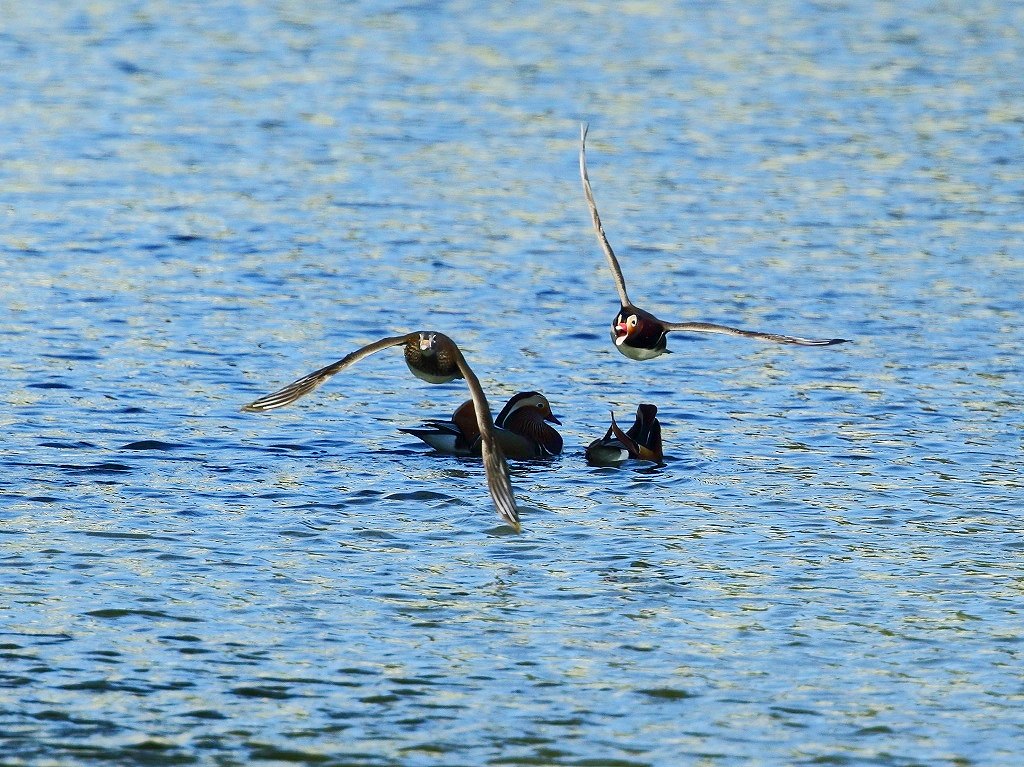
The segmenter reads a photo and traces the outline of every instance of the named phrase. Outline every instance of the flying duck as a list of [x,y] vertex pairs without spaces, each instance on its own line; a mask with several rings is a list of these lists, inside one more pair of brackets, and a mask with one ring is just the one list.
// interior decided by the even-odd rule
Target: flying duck
[[661,320],[650,313],[633,305],[627,294],[623,275],[617,259],[604,232],[593,195],[586,167],[585,143],[588,127],[585,123],[581,127],[579,165],[584,194],[589,208],[595,233],[610,266],[619,296],[621,307],[611,326],[611,337],[617,349],[624,355],[635,360],[647,360],[670,352],[667,348],[667,333],[678,331],[702,333],[717,333],[746,337],[769,342],[810,346],[827,346],[847,342],[848,339],[835,338],[827,339],[812,339],[746,330],[705,322],[692,322],[674,323]]
[[414,375],[422,380],[436,384],[449,382],[457,378],[465,379],[471,395],[489,492],[501,518],[518,532],[521,528],[506,461],[496,436],[489,406],[479,380],[452,339],[437,331],[419,331],[404,335],[384,338],[360,348],[344,357],[244,406],[241,410],[249,412],[264,412],[286,406],[312,391],[329,378],[369,355],[390,347],[403,346],[406,364]]

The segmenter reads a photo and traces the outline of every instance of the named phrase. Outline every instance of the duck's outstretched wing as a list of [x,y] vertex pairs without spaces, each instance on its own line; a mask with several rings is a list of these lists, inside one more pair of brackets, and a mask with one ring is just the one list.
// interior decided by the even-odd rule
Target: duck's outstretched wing
[[519,533],[521,527],[506,460],[496,438],[493,421],[487,400],[478,378],[468,364],[460,349],[453,343],[456,362],[468,386],[473,402],[477,423],[480,433],[481,452],[489,491],[500,517]]
[[631,306],[626,290],[624,278],[617,259],[604,232],[593,195],[586,167],[585,142],[588,129],[588,124],[582,124],[580,140],[579,165],[584,194],[589,208],[595,233],[610,266],[622,306]]
[[419,333],[412,333],[401,336],[384,338],[363,347],[347,355],[338,361],[312,372],[276,391],[261,397],[243,407],[242,411],[253,412],[264,412],[286,406],[312,391],[332,376],[364,358],[384,349],[404,344],[419,337]]
[[[610,266],[622,306],[627,308],[632,306],[627,294],[623,275],[617,259],[604,232],[593,195],[586,167],[585,141],[588,130],[587,124],[581,124],[579,164],[584,193],[591,215],[593,226],[599,242]],[[835,338],[827,339],[813,339],[745,330],[706,322],[670,323],[659,320],[667,331],[675,331],[701,333],[718,333],[752,338],[774,343],[810,346],[825,346],[846,343],[848,339]]]
[[745,330],[717,324],[701,322],[670,323],[659,320],[667,332],[716,333],[743,337],[775,343],[809,346],[825,346],[846,343],[849,339],[838,338],[824,339],[814,339],[762,332]]

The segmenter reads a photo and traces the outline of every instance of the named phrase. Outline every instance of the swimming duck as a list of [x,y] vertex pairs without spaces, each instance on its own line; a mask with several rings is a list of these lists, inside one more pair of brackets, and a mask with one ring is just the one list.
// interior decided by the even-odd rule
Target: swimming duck
[[637,409],[635,422],[626,432],[622,432],[615,419],[614,412],[611,413],[611,424],[603,437],[592,442],[587,448],[585,454],[588,461],[599,464],[616,463],[632,458],[660,463],[664,460],[660,424],[656,416],[658,408],[652,404],[640,404]]
[[849,340],[840,338],[822,339],[812,339],[746,330],[705,322],[692,322],[674,323],[661,320],[650,313],[633,305],[627,294],[623,275],[617,259],[604,232],[593,195],[586,167],[585,144],[588,126],[584,123],[581,127],[581,140],[579,156],[579,165],[584,194],[590,211],[594,230],[611,269],[619,296],[621,307],[611,326],[611,337],[617,349],[624,355],[635,360],[646,360],[668,353],[666,333],[677,331],[726,334],[777,343],[810,346],[825,346],[843,343]]
[[360,348],[344,357],[244,406],[241,410],[251,412],[265,412],[288,405],[312,391],[329,378],[362,359],[381,350],[397,346],[404,346],[404,359],[411,372],[420,379],[434,384],[445,383],[458,378],[465,379],[472,398],[473,410],[489,491],[499,515],[518,532],[521,528],[505,457],[495,435],[494,424],[486,397],[478,379],[453,340],[442,333],[434,331],[417,331],[406,335],[384,338]]
[[477,426],[475,410],[472,400],[466,400],[453,414],[449,420],[445,421],[437,419],[425,420],[420,428],[400,428],[399,431],[415,436],[439,452],[461,456],[469,456],[479,440],[479,430]]
[[[507,458],[524,460],[548,457],[560,454],[563,444],[562,436],[546,422],[560,424],[544,395],[537,392],[520,392],[511,398],[495,420],[495,438]],[[421,428],[404,428],[399,431],[413,435],[438,451],[458,455],[480,455],[480,435],[475,416],[475,403],[470,399],[456,410],[449,421],[427,420]]]

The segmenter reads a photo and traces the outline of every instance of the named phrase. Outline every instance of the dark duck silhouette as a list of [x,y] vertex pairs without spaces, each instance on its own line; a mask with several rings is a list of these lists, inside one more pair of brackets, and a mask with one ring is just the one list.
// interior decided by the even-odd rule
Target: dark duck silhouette
[[381,350],[403,345],[406,364],[415,376],[430,383],[446,383],[459,378],[465,379],[471,395],[480,451],[483,459],[488,488],[499,515],[518,532],[521,528],[505,457],[497,440],[494,424],[486,397],[479,380],[470,367],[461,351],[452,339],[442,333],[434,331],[417,331],[406,335],[384,338],[360,348],[344,357],[244,406],[241,410],[249,412],[266,412],[288,405],[314,390],[326,380],[364,358]]
[[[561,435],[547,423],[561,423],[554,415],[547,399],[539,392],[520,392],[511,398],[495,420],[494,436],[507,459],[525,460],[555,456],[561,453],[563,442]],[[468,400],[459,407],[448,421],[428,420],[420,428],[404,428],[399,430],[418,438],[438,451],[456,455],[480,455],[481,444],[473,400]]]
[[611,424],[603,437],[593,441],[586,449],[585,455],[589,462],[597,464],[617,463],[630,459],[637,459],[659,463],[663,463],[663,449],[660,423],[657,418],[657,407],[652,404],[639,404],[634,424],[624,433],[618,425],[613,412],[611,414]]
[[621,307],[611,326],[611,337],[617,349],[624,355],[635,360],[647,360],[670,352],[667,348],[667,333],[681,331],[699,333],[716,333],[738,336],[776,343],[809,346],[828,346],[847,342],[848,339],[835,338],[827,339],[813,339],[747,330],[705,322],[689,322],[677,323],[662,321],[652,314],[634,305],[628,297],[621,268],[605,234],[594,199],[586,167],[585,141],[589,127],[584,123],[581,127],[579,165],[584,194],[590,211],[594,230],[610,267],[620,299]]

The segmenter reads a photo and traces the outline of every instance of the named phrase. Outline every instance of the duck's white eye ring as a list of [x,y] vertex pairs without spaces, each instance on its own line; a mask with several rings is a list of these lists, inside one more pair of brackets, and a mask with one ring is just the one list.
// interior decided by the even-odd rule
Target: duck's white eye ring
[[635,315],[630,315],[627,321],[627,325],[631,328],[635,328],[638,322],[638,317]]

